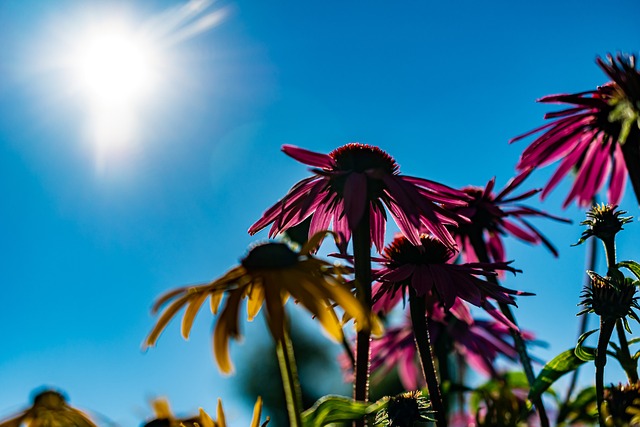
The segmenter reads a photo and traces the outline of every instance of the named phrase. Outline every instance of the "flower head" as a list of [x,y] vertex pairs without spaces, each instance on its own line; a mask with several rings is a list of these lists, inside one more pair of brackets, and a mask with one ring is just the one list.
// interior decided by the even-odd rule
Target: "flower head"
[[385,292],[395,296],[399,290],[403,294],[409,289],[418,296],[433,296],[447,310],[452,309],[457,297],[476,306],[484,308],[488,313],[511,327],[516,327],[488,302],[488,297],[501,302],[516,305],[512,295],[531,295],[522,292],[511,290],[487,281],[483,277],[495,276],[497,270],[517,271],[506,263],[480,263],[452,264],[455,253],[441,242],[427,235],[421,235],[420,246],[414,246],[403,236],[398,236],[384,249],[383,268],[376,273],[377,279],[381,284],[374,296],[374,302],[384,297]]
[[579,305],[585,306],[578,314],[579,315],[586,313],[594,313],[605,319],[614,320],[621,319],[628,331],[627,315],[640,323],[640,319],[633,309],[640,309],[640,307],[637,302],[636,291],[636,286],[632,279],[622,277],[618,275],[610,277],[603,277],[592,271],[588,271],[591,281],[584,289],[582,293],[582,300]]
[[36,394],[31,407],[8,419],[4,420],[0,420],[0,427],[15,427],[24,425],[31,427],[56,427],[60,426],[71,427],[96,427],[85,413],[68,405],[67,400],[63,394],[54,390],[47,389]]
[[369,221],[372,241],[380,252],[383,248],[386,223],[386,207],[402,232],[412,243],[418,245],[421,231],[427,230],[449,247],[454,248],[455,242],[445,226],[458,223],[460,217],[446,208],[463,204],[464,194],[436,182],[413,177],[400,175],[398,165],[392,157],[377,147],[358,143],[351,143],[336,149],[328,154],[317,153],[288,145],[283,146],[283,151],[295,159],[312,167],[313,176],[302,180],[289,190],[288,194],[264,213],[262,217],[248,230],[251,235],[272,224],[269,235],[273,236],[300,223],[313,214],[308,235],[327,229],[332,224],[333,230],[341,236],[341,246],[345,247],[353,231],[365,214],[367,207],[370,213]]
[[640,425],[640,382],[625,385],[621,384],[616,386],[612,385],[604,390],[604,406],[603,411],[605,415],[605,426],[630,427]]
[[596,204],[586,213],[587,219],[580,224],[588,227],[582,234],[580,239],[576,245],[582,243],[592,236],[599,238],[604,242],[612,241],[617,233],[623,229],[623,225],[632,221],[632,217],[622,217],[628,212],[617,210],[617,206],[613,206],[608,204],[604,204],[598,205]]
[[412,427],[417,424],[419,425],[430,420],[429,416],[430,403],[428,399],[422,396],[421,390],[406,392],[398,395],[389,397],[384,408],[376,414],[375,423],[376,426],[391,427]]
[[[511,340],[509,328],[499,322],[473,319],[465,303],[457,299],[456,304],[457,308],[456,312],[446,313],[442,307],[431,303],[427,313],[430,337],[436,347],[443,343],[451,351],[462,356],[471,368],[484,375],[491,377],[496,375],[495,366],[496,359],[501,356],[513,361],[517,361],[517,353]],[[386,329],[384,336],[372,341],[372,358],[371,362],[372,372],[385,373],[395,368],[404,387],[409,391],[425,385],[417,383],[418,378],[422,378],[419,372],[416,349],[411,323],[407,321],[400,326]],[[532,339],[531,334],[525,333],[525,339]]]
[[[565,222],[569,221],[517,203],[532,196],[542,190],[537,189],[531,190],[518,195],[511,194],[525,179],[531,172],[530,170],[512,179],[497,195],[493,191],[495,184],[495,178],[491,179],[484,188],[471,186],[461,189],[469,196],[470,200],[466,206],[454,210],[471,221],[462,223],[452,230],[464,259],[468,262],[505,262],[506,260],[502,236],[511,235],[522,241],[534,244],[543,243],[557,257],[557,251],[545,236],[525,219],[525,217],[544,217]],[[477,255],[478,250],[483,253]]]
[[[155,415],[154,419],[144,424],[144,427],[226,427],[226,421],[221,399],[218,399],[217,408],[216,421],[206,412],[201,407],[198,415],[186,418],[178,418],[174,416],[169,407],[169,402],[165,399],[157,399],[153,401],[153,407]],[[269,421],[269,417],[261,426],[260,421],[262,409],[262,398],[258,397],[254,406],[253,416],[250,427],[265,427]]]
[[610,55],[605,60],[598,58],[597,63],[613,81],[594,90],[573,94],[552,95],[541,98],[538,102],[569,105],[566,110],[545,114],[545,118],[553,121],[511,140],[512,142],[544,130],[523,153],[516,167],[521,171],[545,166],[560,160],[560,164],[541,194],[543,199],[573,167],[577,170],[577,175],[563,206],[567,206],[575,199],[580,206],[588,207],[609,176],[608,201],[617,205],[622,196],[626,182],[627,172],[631,175],[635,192],[639,194],[640,161],[638,157],[640,140],[640,73],[636,69],[635,56],[618,55],[615,59]]
[[153,311],[157,312],[160,308],[165,307],[156,325],[146,339],[146,346],[153,346],[168,323],[182,307],[187,306],[181,327],[183,336],[187,340],[194,319],[202,304],[210,297],[212,314],[217,314],[223,298],[226,294],[224,306],[217,320],[213,336],[215,357],[222,372],[227,373],[232,371],[228,348],[230,338],[238,339],[240,335],[238,320],[241,301],[246,298],[248,321],[252,320],[265,304],[267,323],[270,331],[275,340],[283,339],[286,328],[284,305],[290,295],[317,318],[329,335],[340,342],[343,336],[341,324],[333,308],[334,303],[341,307],[350,318],[354,318],[358,329],[375,329],[377,325],[345,284],[342,276],[347,269],[325,262],[309,254],[310,249],[322,238],[324,233],[319,233],[311,238],[307,245],[297,254],[285,244],[273,242],[255,246],[241,262],[221,277],[207,284],[196,286],[188,286],[171,291],[163,296],[155,303]]

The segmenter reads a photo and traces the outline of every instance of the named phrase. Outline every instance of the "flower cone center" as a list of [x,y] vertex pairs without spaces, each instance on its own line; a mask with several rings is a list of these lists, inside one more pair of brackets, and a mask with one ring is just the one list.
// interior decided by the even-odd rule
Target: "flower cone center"
[[288,245],[281,243],[266,243],[253,248],[245,258],[241,260],[241,265],[248,270],[257,269],[278,269],[290,267],[294,265],[298,262],[298,254],[291,250]]
[[446,247],[443,243],[429,236],[423,235],[421,238],[421,246],[415,246],[403,236],[396,237],[390,245],[385,250],[385,255],[389,262],[389,267],[394,268],[407,264],[416,265],[445,264],[453,255],[450,249]]

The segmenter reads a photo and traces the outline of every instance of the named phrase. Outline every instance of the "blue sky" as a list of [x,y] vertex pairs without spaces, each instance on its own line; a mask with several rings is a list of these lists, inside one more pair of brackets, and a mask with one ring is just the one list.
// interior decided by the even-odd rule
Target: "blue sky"
[[[166,394],[177,411],[190,412],[201,406],[213,409],[216,396],[232,399],[234,378],[219,378],[211,356],[209,314],[201,313],[189,343],[182,342],[175,323],[162,335],[157,348],[141,353],[140,345],[153,324],[149,309],[156,296],[176,286],[210,280],[234,265],[250,243],[267,235],[248,236],[245,230],[307,170],[280,152],[281,144],[293,144],[324,153],[352,140],[377,145],[393,155],[405,174],[426,177],[452,186],[483,185],[494,175],[500,188],[509,180],[526,141],[508,146],[508,139],[541,124],[546,109],[533,101],[550,93],[585,91],[607,81],[593,59],[608,52],[638,52],[640,6],[636,1],[440,2],[429,1],[215,2],[201,16],[223,9],[225,18],[211,28],[162,49],[165,61],[157,71],[161,79],[150,100],[131,117],[139,131],[135,140],[121,150],[98,149],[86,132],[90,110],[65,69],[56,61],[70,39],[82,39],[82,29],[113,15],[124,17],[133,28],[185,6],[185,2],[157,1],[133,2],[4,0],[0,6],[0,282],[3,292],[0,301],[0,418],[20,408],[35,387],[52,384],[65,390],[77,406],[101,412],[122,425],[135,425],[149,413],[147,398]],[[544,250],[509,241],[508,252],[525,274],[507,280],[507,285],[538,294],[520,301],[519,322],[551,345],[537,354],[546,359],[571,346],[575,338],[578,295],[581,285],[585,249],[569,247],[578,239],[583,212],[572,207],[561,214],[574,220],[574,226],[540,221],[536,223],[560,249],[558,260]],[[638,223],[631,224],[618,247],[622,258],[640,258],[634,243]],[[531,204],[557,214],[569,187],[566,181],[542,204],[536,199]],[[261,321],[245,327],[249,338],[231,351],[234,359],[251,346],[251,336],[262,330]],[[230,399],[226,405],[239,426],[246,417],[240,404]],[[544,185],[552,169],[536,171],[526,188]],[[639,213],[629,188],[621,206],[635,216]]]

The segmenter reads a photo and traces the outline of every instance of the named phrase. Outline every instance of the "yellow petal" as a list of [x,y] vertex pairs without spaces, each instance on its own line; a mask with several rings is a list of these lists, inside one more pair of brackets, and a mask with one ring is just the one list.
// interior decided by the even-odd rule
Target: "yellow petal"
[[220,315],[214,330],[213,344],[215,357],[220,370],[227,374],[233,372],[233,366],[230,360],[229,353],[229,338],[237,339],[239,335],[238,326],[238,318],[239,304],[243,294],[239,291],[230,291],[224,309]]
[[183,306],[190,298],[192,298],[193,294],[187,293],[175,301],[165,309],[156,324],[143,344],[143,348],[155,345],[156,342],[159,336],[172,318]]
[[208,293],[203,292],[194,298],[188,306],[183,317],[181,332],[184,339],[188,339],[195,317],[201,306],[208,296]]
[[258,281],[255,281],[250,292],[247,303],[247,316],[249,321],[252,321],[259,312],[261,308],[264,301],[264,289],[263,284]]
[[284,322],[285,316],[283,304],[283,299],[280,289],[274,286],[269,286],[269,283],[265,283],[265,302],[267,314],[267,322],[273,338],[277,341],[283,339],[284,335]]
[[226,427],[226,422],[221,400],[222,399],[218,398],[217,411],[217,423],[219,427]]
[[300,251],[300,255],[308,255],[312,252],[316,252],[322,241],[327,235],[332,235],[337,243],[338,238],[337,234],[331,231],[326,230],[322,231],[316,233],[305,243]]
[[251,422],[250,427],[260,427],[259,423],[260,423],[261,414],[262,406],[262,400],[260,396],[259,395],[254,406],[252,421]]
[[202,409],[204,408],[199,408],[199,421],[200,427],[216,427],[214,422],[207,412]]
[[210,295],[210,307],[212,314],[216,315],[218,311],[220,303],[223,297],[224,293],[222,291],[218,292],[217,292]]
[[29,411],[28,410],[19,414],[13,418],[8,419],[1,421],[0,422],[0,427],[20,427],[20,426],[27,417]]
[[169,403],[167,399],[163,398],[157,398],[152,401],[152,407],[156,418],[161,419],[172,419],[173,415],[170,409]]

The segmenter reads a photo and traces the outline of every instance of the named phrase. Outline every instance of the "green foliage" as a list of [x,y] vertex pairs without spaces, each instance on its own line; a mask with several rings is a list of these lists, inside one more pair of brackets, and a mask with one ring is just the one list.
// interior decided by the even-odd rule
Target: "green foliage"
[[319,427],[338,422],[354,421],[373,414],[386,407],[388,403],[388,399],[383,399],[375,403],[368,403],[356,401],[350,398],[339,396],[330,396],[323,397],[316,402],[313,407],[304,412],[302,416],[304,427]]
[[593,424],[597,422],[598,418],[596,392],[596,388],[592,386],[584,389],[579,392],[575,399],[571,400],[561,407],[556,420],[558,426],[565,424],[570,424],[570,425],[578,423]]
[[575,349],[571,348],[561,353],[554,358],[545,365],[540,373],[536,378],[529,392],[529,399],[534,400],[540,397],[554,382],[565,374],[576,369],[587,361],[580,358],[576,355]]

